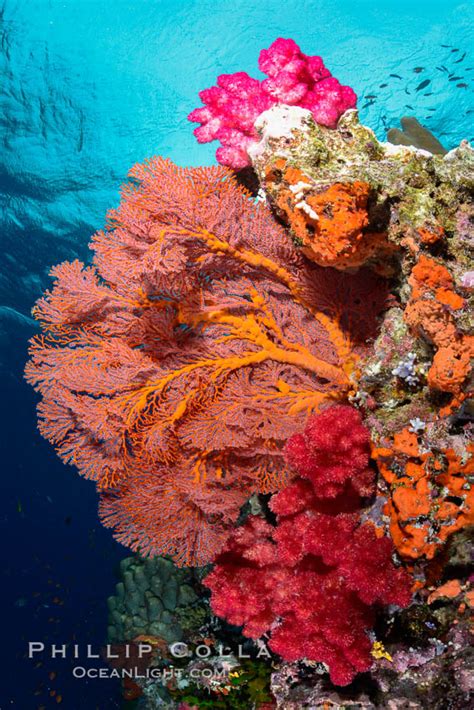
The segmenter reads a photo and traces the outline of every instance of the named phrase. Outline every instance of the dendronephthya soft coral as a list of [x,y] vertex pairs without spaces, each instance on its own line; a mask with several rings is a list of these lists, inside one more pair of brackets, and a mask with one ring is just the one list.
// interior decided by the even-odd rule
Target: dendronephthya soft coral
[[234,169],[242,169],[251,163],[246,151],[260,139],[253,124],[262,112],[277,104],[300,106],[309,110],[317,123],[334,128],[341,114],[356,105],[356,95],[350,87],[341,85],[331,74],[320,57],[304,55],[294,40],[279,38],[267,49],[260,52],[259,69],[269,77],[261,82],[244,72],[219,75],[216,86],[201,91],[199,95],[205,106],[194,110],[189,116],[190,120],[202,124],[194,132],[199,142],[220,141],[222,146],[216,152],[217,161]]
[[327,663],[332,681],[338,685],[347,685],[356,673],[368,670],[372,663],[371,642],[367,634],[374,622],[376,608],[388,604],[407,605],[410,599],[410,578],[404,570],[395,567],[391,559],[393,547],[388,537],[379,537],[371,523],[362,523],[358,509],[361,504],[360,497],[374,492],[373,475],[369,468],[370,443],[369,434],[356,410],[346,406],[333,406],[310,418],[304,432],[291,438],[286,448],[289,462],[301,477],[271,499],[270,508],[278,516],[275,528],[260,518],[250,518],[242,528],[237,528],[226,549],[217,559],[215,568],[205,580],[212,593],[211,604],[213,611],[235,625],[243,625],[244,634],[253,638],[269,634],[269,648],[290,662],[305,659]]

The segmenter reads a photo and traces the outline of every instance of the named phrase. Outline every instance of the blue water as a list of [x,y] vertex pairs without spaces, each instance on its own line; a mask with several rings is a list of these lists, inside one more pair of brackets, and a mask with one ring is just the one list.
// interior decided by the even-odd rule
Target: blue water
[[[24,658],[26,641],[102,643],[107,619],[105,600],[113,587],[116,562],[126,554],[96,522],[96,502],[94,488],[57,460],[52,450],[35,432],[34,395],[22,381],[26,339],[35,331],[29,309],[48,283],[49,266],[66,258],[86,258],[88,237],[102,224],[106,210],[118,202],[118,187],[132,163],[160,153],[182,164],[212,164],[215,145],[197,145],[185,115],[199,104],[197,91],[213,84],[217,74],[245,70],[258,77],[257,54],[278,36],[293,37],[307,54],[321,54],[334,75],[357,90],[362,120],[384,138],[384,126],[395,126],[402,115],[416,115],[449,149],[472,135],[474,60],[472,48],[473,4],[432,1],[336,0],[219,0],[4,0],[0,5],[2,48],[1,198],[0,365],[2,404],[2,508],[0,520],[4,550],[1,567],[3,612],[2,677],[0,708],[14,707],[22,710],[58,706],[49,689],[62,693],[65,710],[120,708],[120,692],[113,681],[84,682],[71,679],[71,662],[46,662],[41,668]],[[416,90],[424,79],[430,79],[429,89]]]

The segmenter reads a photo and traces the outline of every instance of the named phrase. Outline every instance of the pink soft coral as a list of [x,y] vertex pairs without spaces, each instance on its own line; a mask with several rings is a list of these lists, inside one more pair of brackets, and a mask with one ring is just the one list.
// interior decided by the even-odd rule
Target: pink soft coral
[[[216,614],[225,618],[232,624],[243,626],[243,633],[253,639],[268,633],[270,648],[290,662],[304,658],[327,663],[332,681],[338,685],[347,685],[357,673],[368,670],[371,664],[371,643],[367,632],[373,625],[377,608],[388,604],[407,605],[410,600],[410,578],[404,570],[395,567],[391,558],[393,547],[388,537],[379,538],[370,523],[361,523],[357,506],[361,504],[354,488],[350,496],[324,497],[324,487],[332,483],[311,476],[309,480],[299,478],[271,499],[270,508],[278,515],[275,528],[259,517],[250,517],[245,525],[234,532],[226,551],[218,557],[215,568],[204,582],[212,591],[211,606]],[[337,452],[339,442],[345,452],[347,473],[362,467],[362,452],[353,454],[361,459],[359,465],[351,463],[351,448],[343,444],[344,432],[341,426],[341,407],[334,406],[311,421],[312,428],[328,432],[331,416],[333,427],[332,447]],[[360,423],[355,422],[356,438],[361,440]]]
[[303,107],[311,111],[316,122],[332,128],[336,126],[339,118],[347,109],[355,107],[357,96],[351,88],[340,84],[325,66],[321,57],[304,55],[294,40],[279,38],[267,49],[260,52],[259,69],[269,77],[261,82],[244,72],[218,76],[217,86],[201,91],[199,95],[205,106],[194,110],[189,116],[189,120],[202,124],[194,132],[200,144],[217,139],[223,146],[216,151],[217,162],[237,170],[250,165],[247,150],[250,145],[259,139],[254,127],[255,120],[264,111],[278,103]]

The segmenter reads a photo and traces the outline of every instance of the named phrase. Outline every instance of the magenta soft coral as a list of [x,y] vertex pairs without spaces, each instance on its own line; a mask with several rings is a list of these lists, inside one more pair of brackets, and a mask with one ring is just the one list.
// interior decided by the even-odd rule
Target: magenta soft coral
[[250,164],[246,149],[259,138],[254,128],[255,119],[264,111],[276,104],[296,105],[310,110],[317,123],[333,128],[344,111],[355,106],[357,97],[351,88],[340,84],[325,66],[321,57],[304,55],[294,40],[279,38],[267,49],[260,52],[259,69],[269,77],[261,82],[244,72],[218,76],[217,86],[201,91],[199,95],[205,106],[194,110],[189,116],[190,120],[202,124],[194,132],[200,143],[220,140],[222,147],[216,151],[217,162],[235,169],[240,169]]
[[[244,634],[254,639],[268,633],[270,649],[290,662],[304,658],[327,663],[332,681],[338,685],[347,685],[357,673],[368,670],[371,665],[371,643],[367,633],[373,625],[377,608],[387,604],[407,605],[410,600],[410,578],[405,571],[395,566],[391,557],[393,549],[390,539],[377,537],[373,525],[360,522],[355,487],[350,495],[324,497],[324,480],[299,478],[272,498],[270,508],[278,515],[275,527],[258,517],[250,517],[245,525],[235,531],[225,552],[219,556],[215,568],[204,582],[212,591],[211,604],[214,612],[236,625],[242,625]],[[359,465],[354,466],[349,459],[351,448],[341,441],[341,429],[338,425],[349,407],[334,406],[309,420],[315,438],[327,429],[332,416],[332,442],[336,454],[340,446],[345,450],[348,475],[362,469],[362,452]],[[354,427],[354,438],[361,448],[360,419]],[[351,430],[345,434],[351,438]]]

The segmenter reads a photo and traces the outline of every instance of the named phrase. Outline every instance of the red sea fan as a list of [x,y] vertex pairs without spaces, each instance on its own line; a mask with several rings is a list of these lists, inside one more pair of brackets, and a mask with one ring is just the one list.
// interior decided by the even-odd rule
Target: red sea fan
[[[304,260],[265,206],[256,206],[227,170],[219,167],[183,169],[159,157],[131,169],[132,181],[123,188],[121,206],[109,213],[106,229],[93,237],[94,266],[66,262],[53,269],[54,287],[36,304],[35,313],[44,333],[32,341],[26,377],[42,395],[39,411],[41,433],[56,446],[61,459],[74,465],[102,491],[101,516],[123,543],[149,554],[168,552],[181,564],[202,564],[214,557],[241,505],[255,491],[277,491],[288,476],[283,456],[284,444],[323,400],[345,396],[360,345],[341,316],[345,307],[342,279],[356,283],[364,277],[332,275],[330,296],[325,291],[327,273]],[[366,310],[366,303],[350,306],[354,312]]]
[[[391,556],[394,549],[389,538],[378,538],[371,523],[361,523],[353,498],[349,506],[344,495],[338,501],[322,496],[324,486],[333,484],[317,478],[299,479],[273,497],[269,506],[278,515],[275,528],[258,517],[250,517],[243,527],[236,529],[205,583],[211,590],[211,606],[216,614],[225,618],[229,623],[243,626],[243,633],[253,639],[268,633],[270,649],[289,661],[308,659],[328,664],[331,680],[338,685],[347,685],[357,673],[368,670],[371,665],[371,643],[367,633],[374,623],[376,609],[388,604],[407,605],[410,600],[410,578],[403,569],[394,567]],[[333,448],[338,437],[343,439],[343,430],[336,425],[341,416],[341,407],[333,406],[320,415],[324,421],[320,429],[328,428],[331,415],[334,425]],[[353,469],[350,447],[343,445],[347,458],[348,477]],[[353,437],[362,444],[361,431]],[[352,506],[352,512],[338,512],[337,508],[344,510]]]
[[201,564],[210,560],[219,552],[225,542],[242,506],[256,485],[250,477],[231,476],[231,471],[227,472],[225,479],[211,479],[204,482],[191,480],[189,476],[189,463],[179,457],[171,468],[163,467],[152,472],[133,470],[122,485],[102,492],[99,509],[101,521],[105,526],[116,530],[115,537],[121,543],[144,556],[171,555],[178,566]]

